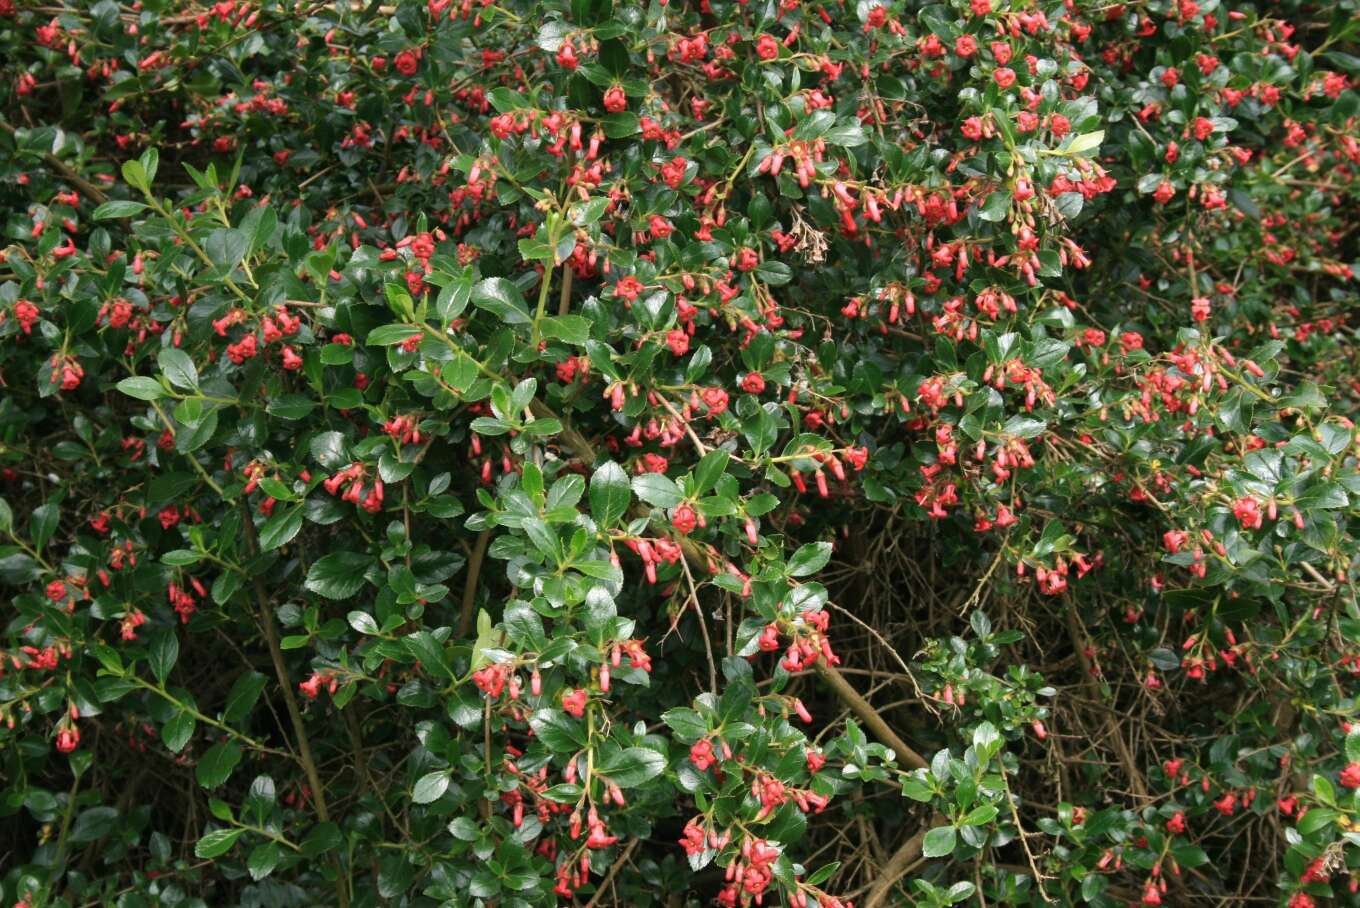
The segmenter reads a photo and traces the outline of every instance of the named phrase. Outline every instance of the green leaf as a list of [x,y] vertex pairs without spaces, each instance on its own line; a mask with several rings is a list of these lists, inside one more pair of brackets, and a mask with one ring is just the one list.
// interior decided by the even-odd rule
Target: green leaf
[[321,432],[310,441],[309,450],[312,457],[320,464],[329,469],[333,469],[347,465],[350,461],[346,453],[346,445],[344,436],[338,431]]
[[181,350],[171,347],[165,347],[159,353],[157,359],[159,368],[172,385],[183,390],[196,390],[198,386],[198,374],[195,366],[191,358]]
[[661,719],[675,733],[676,739],[685,744],[691,744],[705,736],[709,730],[707,721],[696,710],[685,707],[677,707],[664,712]]
[[177,662],[180,647],[177,635],[173,629],[167,629],[157,634],[150,643],[148,654],[150,666],[159,684],[163,687],[170,671]]
[[139,161],[129,160],[123,163],[121,170],[124,181],[134,188],[145,191],[150,187],[145,169]]
[[138,159],[143,169],[148,186],[154,181],[158,168],[159,159],[158,150],[154,147],[148,147]]
[[664,475],[657,473],[643,473],[633,478],[631,485],[633,493],[642,500],[655,507],[670,508],[678,506],[684,499],[676,483]]
[[635,787],[661,774],[666,769],[666,759],[662,754],[654,750],[640,747],[629,747],[600,762],[595,770],[610,779],[621,788]]
[[148,208],[146,204],[139,202],[127,200],[116,200],[103,203],[94,210],[92,217],[96,220],[124,218],[130,217]]
[[242,751],[235,741],[228,740],[214,745],[200,758],[195,769],[196,778],[201,787],[210,789],[222,784],[227,780],[242,758]]
[[1104,131],[1096,131],[1075,136],[1064,150],[1067,155],[1076,155],[1099,148],[1104,139]]
[[409,652],[419,661],[424,671],[439,678],[451,679],[453,674],[448,665],[443,646],[430,631],[420,630],[408,635],[403,639]]
[[379,625],[373,617],[366,612],[356,610],[348,613],[347,621],[354,630],[364,635],[377,635],[380,631]]
[[609,461],[597,468],[591,478],[589,492],[591,514],[601,530],[613,528],[627,511],[631,498],[630,484],[626,472],[616,463]]
[[416,783],[412,792],[412,800],[417,804],[427,804],[437,800],[443,795],[449,786],[451,777],[448,769],[425,774]]
[[283,420],[294,421],[302,419],[311,413],[317,405],[317,401],[311,396],[304,394],[286,394],[270,400],[266,407],[266,412]]
[[772,286],[782,286],[788,284],[792,278],[792,271],[786,263],[775,261],[766,261],[757,266],[755,273],[763,281]]
[[1342,484],[1335,481],[1323,481],[1312,486],[1297,497],[1295,504],[1303,511],[1324,510],[1345,508],[1350,504],[1349,497]]
[[1202,866],[1209,862],[1208,854],[1201,846],[1185,844],[1174,846],[1170,849],[1172,855],[1182,868],[1191,869]]
[[546,22],[539,27],[536,40],[541,49],[550,53],[556,53],[562,46],[567,38],[575,29],[573,25],[564,21],[555,19]]
[[304,585],[306,589],[329,599],[344,599],[355,595],[365,584],[364,573],[372,565],[372,558],[368,555],[345,551],[325,555],[313,564],[309,570]]
[[286,544],[296,537],[303,524],[303,507],[295,506],[275,514],[266,521],[259,533],[259,542],[261,551],[270,551]]
[[254,706],[267,683],[267,679],[264,674],[254,671],[245,671],[234,683],[227,697],[223,712],[223,720],[227,722],[238,722],[245,718]]
[[209,832],[199,839],[195,846],[195,856],[201,859],[210,859],[218,857],[227,853],[246,830],[239,828],[219,829]]
[[960,825],[967,826],[980,826],[991,822],[997,816],[998,810],[994,804],[980,804],[959,821]]
[[478,417],[469,424],[470,429],[476,434],[491,437],[507,434],[514,426],[510,423],[501,419],[490,417]]
[[794,577],[808,576],[821,570],[829,561],[832,551],[832,545],[828,542],[808,543],[800,547],[789,560],[787,568],[788,575]]
[[60,508],[56,502],[48,502],[34,509],[32,513],[30,524],[30,535],[36,549],[42,550],[54,535],[59,523],[60,515]]
[[1016,415],[1010,418],[1002,428],[1003,433],[1016,438],[1025,439],[1036,437],[1045,431],[1047,425],[1043,421],[1020,415]]
[[472,287],[470,278],[465,275],[456,278],[441,289],[436,299],[436,309],[441,319],[446,325],[459,317],[463,313],[470,301]]
[[700,461],[693,471],[693,480],[689,488],[690,495],[697,497],[712,489],[719,479],[725,473],[731,454],[725,449],[720,448],[709,451]]
[[540,324],[540,330],[544,337],[557,339],[576,346],[584,346],[589,337],[590,327],[590,321],[582,316],[568,315],[544,318]]
[[865,144],[868,139],[860,123],[856,121],[851,121],[834,127],[827,131],[823,137],[827,143],[846,147],[855,147]]
[[449,823],[448,830],[453,836],[461,841],[474,842],[482,835],[478,823],[469,817],[459,816]]
[[[384,295],[390,310],[400,318],[410,318],[414,313],[414,302],[408,288],[401,284],[394,282],[390,282],[383,285]],[[369,343],[377,343],[372,340],[370,335]]]
[[344,841],[342,833],[335,822],[326,822],[316,825],[300,845],[302,856],[309,858],[314,858],[326,853],[340,846]]
[[578,750],[586,745],[584,722],[569,716],[559,709],[544,709],[537,710],[530,718],[530,724],[539,740],[553,752],[560,753]]
[[948,856],[953,853],[956,843],[956,832],[953,826],[941,826],[932,829],[925,834],[922,854],[927,858],[936,858]]
[[203,246],[204,250],[215,265],[224,270],[231,270],[243,261],[250,248],[251,237],[243,231],[232,228],[223,228],[212,231],[205,240]]
[[167,393],[158,381],[153,378],[142,376],[133,376],[120,381],[116,386],[119,391],[128,396],[145,401],[154,401],[165,397]]
[[115,808],[107,806],[96,806],[83,810],[75,822],[70,835],[71,842],[78,844],[93,842],[108,836],[116,827],[119,814]]
[[474,305],[495,315],[505,323],[511,325],[531,324],[532,319],[522,294],[517,286],[508,280],[498,277],[484,279],[472,288],[472,300]]
[[182,711],[176,713],[162,728],[162,739],[168,749],[173,753],[179,753],[185,746],[191,737],[195,727],[196,721],[192,714]]
[[370,346],[388,346],[398,344],[417,336],[422,333],[420,329],[410,325],[398,324],[381,325],[368,333],[365,343]]
[[641,131],[640,117],[632,111],[623,111],[618,113],[608,114],[603,118],[603,129],[606,136],[611,139],[619,139],[634,135]]
[[247,861],[247,868],[252,880],[257,882],[269,876],[277,867],[282,859],[283,853],[281,846],[274,842],[266,842],[255,846],[251,851]]
[[982,206],[978,210],[978,216],[982,221],[995,222],[1004,220],[1009,210],[1011,199],[1011,193],[1003,190],[991,193]]

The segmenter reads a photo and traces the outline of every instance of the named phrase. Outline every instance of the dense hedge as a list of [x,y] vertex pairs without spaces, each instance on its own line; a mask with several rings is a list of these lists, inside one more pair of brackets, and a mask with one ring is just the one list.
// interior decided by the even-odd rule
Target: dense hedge
[[1356,291],[1360,254],[1360,25],[1355,2],[907,0],[435,0],[407,2],[0,0],[0,597],[0,899],[6,906],[791,905],[1360,905],[1360,718]]

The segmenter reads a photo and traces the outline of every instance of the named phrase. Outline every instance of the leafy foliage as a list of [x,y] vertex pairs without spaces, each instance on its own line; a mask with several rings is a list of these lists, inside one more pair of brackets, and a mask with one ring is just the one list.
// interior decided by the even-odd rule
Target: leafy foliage
[[549,0],[194,4],[0,0],[0,583],[7,605],[0,651],[1,897],[14,905],[685,905],[890,905],[1357,904],[1360,638],[1355,326],[1360,100],[1356,2],[796,2]]

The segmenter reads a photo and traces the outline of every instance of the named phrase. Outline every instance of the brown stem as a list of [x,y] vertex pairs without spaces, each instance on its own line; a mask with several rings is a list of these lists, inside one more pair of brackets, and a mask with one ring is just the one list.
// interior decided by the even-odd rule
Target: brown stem
[[477,587],[480,573],[490,536],[490,530],[486,529],[479,534],[468,562],[460,613],[456,633],[458,639],[465,638],[470,633],[473,623]]
[[819,659],[813,666],[818,674],[831,688],[836,695],[868,728],[879,741],[893,750],[898,760],[914,769],[928,767],[928,763],[916,750],[911,747],[891,728],[883,717],[846,679],[838,670]]
[[[102,204],[108,201],[108,196],[100,189],[83,178],[68,165],[55,156],[45,152],[42,156],[45,163],[60,174],[62,178],[75,187],[83,194],[98,204]],[[12,135],[16,134],[16,129],[7,122],[0,120],[0,130]]]
[[559,316],[563,316],[567,315],[570,309],[570,299],[574,273],[570,265],[564,263],[560,293],[558,312]]
[[936,817],[930,826],[919,831],[903,843],[877,872],[875,881],[864,902],[864,908],[881,908],[885,903],[892,889],[899,879],[908,873],[923,861],[922,854],[925,835],[931,828],[944,822],[943,817]]
[[[1103,694],[1095,678],[1091,661],[1087,654],[1088,644],[1075,606],[1069,606],[1066,615],[1066,623],[1069,636],[1075,650],[1082,675],[1082,684],[1090,698],[1098,702],[1103,701]],[[1135,794],[1141,799],[1148,798],[1148,792],[1137,763],[1119,727],[1115,711],[1109,710],[1105,714],[1107,735],[1111,740]]]
[[[294,694],[281,648],[272,610],[269,604],[269,596],[260,577],[256,575],[252,579],[259,612],[259,619],[298,745],[299,756],[312,791],[317,816],[321,823],[329,822],[329,814],[323,786],[312,751],[301,712]],[[250,512],[243,503],[241,510],[244,536],[248,550],[253,558],[259,551],[257,536]],[[331,861],[336,871],[336,895],[339,908],[349,908],[348,887],[337,856],[332,855]]]
[[610,886],[620,870],[625,865],[640,842],[640,839],[632,839],[619,856],[612,864],[597,888],[595,893],[587,904],[585,908],[595,908],[606,889]]

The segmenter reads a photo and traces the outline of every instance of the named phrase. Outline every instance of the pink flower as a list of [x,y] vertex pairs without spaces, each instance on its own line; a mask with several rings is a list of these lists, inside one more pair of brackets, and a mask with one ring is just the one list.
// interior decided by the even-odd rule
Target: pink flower
[[563,696],[563,709],[569,714],[575,717],[579,718],[583,716],[587,702],[587,694],[584,689],[578,688]]

